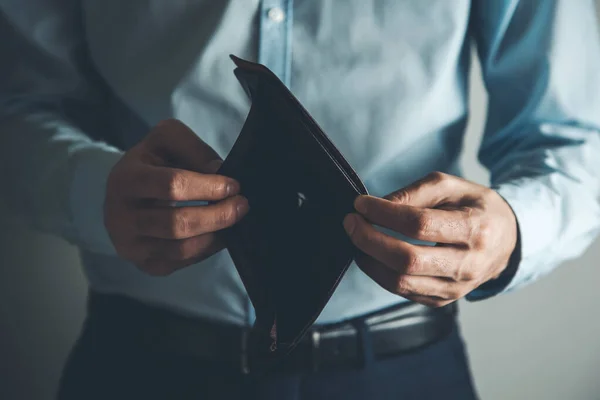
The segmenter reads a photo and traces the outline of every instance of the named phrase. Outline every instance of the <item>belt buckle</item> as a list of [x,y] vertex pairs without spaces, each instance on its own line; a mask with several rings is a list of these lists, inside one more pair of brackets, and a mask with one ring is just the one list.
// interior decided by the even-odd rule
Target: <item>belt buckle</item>
[[242,331],[241,340],[240,363],[240,368],[243,375],[249,375],[251,371],[250,372],[250,367],[248,353],[248,349],[249,329],[243,328]]

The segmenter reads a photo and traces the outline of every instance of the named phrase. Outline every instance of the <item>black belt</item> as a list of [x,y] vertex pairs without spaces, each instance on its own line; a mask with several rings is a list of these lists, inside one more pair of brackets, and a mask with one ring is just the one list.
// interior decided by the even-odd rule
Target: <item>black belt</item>
[[[314,326],[277,372],[300,372],[360,367],[367,357],[378,359],[420,349],[441,339],[450,333],[454,327],[457,307],[454,303],[444,307],[433,309],[414,303],[404,303],[358,318],[335,324]],[[248,342],[252,333],[251,329],[203,319],[186,317],[144,304],[124,296],[101,294],[91,291],[88,302],[87,328],[104,336],[102,340],[113,340],[123,343],[133,343],[157,352],[196,357],[231,366],[245,374],[252,373],[252,360],[248,358]]]

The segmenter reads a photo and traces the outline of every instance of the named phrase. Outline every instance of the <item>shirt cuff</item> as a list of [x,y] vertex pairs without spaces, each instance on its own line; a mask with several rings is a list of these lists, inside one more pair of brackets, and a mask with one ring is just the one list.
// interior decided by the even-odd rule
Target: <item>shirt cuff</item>
[[69,203],[71,218],[74,229],[74,239],[77,245],[89,251],[102,254],[115,255],[116,252],[104,224],[104,212],[103,212],[107,178],[113,167],[122,155],[121,151],[108,145],[98,144],[93,147],[80,150],[75,157],[75,167],[70,188]]
[[[552,233],[554,226],[543,226],[550,223],[547,211],[542,202],[536,202],[540,197],[544,197],[544,190],[536,185],[524,184],[524,182],[520,185],[515,183],[500,185],[494,188],[510,206],[516,218],[517,228],[517,239],[516,244],[507,266],[499,277],[483,284],[468,294],[465,298],[469,301],[483,300],[501,293],[509,292],[519,287],[524,286],[535,279],[537,275],[535,266],[537,265],[532,255],[542,252],[547,243],[545,236]],[[546,234],[540,234],[540,230]]]

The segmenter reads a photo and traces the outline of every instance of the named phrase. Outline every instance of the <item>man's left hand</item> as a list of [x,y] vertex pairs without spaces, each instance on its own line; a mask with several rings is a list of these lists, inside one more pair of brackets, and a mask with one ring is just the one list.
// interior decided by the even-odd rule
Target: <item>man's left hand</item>
[[[443,306],[464,296],[485,282],[498,277],[505,268],[515,247],[517,234],[516,219],[510,207],[498,193],[491,189],[454,176],[436,172],[415,183],[384,198],[361,196],[355,201],[355,207],[358,212],[347,215],[344,221],[344,226],[352,241],[363,253],[357,257],[357,265],[384,289],[416,302],[435,307]],[[421,241],[436,242],[435,246],[414,245],[387,235],[376,229],[373,225],[380,226]]]

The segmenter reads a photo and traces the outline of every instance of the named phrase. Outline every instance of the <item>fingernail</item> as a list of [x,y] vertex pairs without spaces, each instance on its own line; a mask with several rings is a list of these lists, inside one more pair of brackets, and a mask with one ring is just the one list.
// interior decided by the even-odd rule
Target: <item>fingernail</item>
[[354,203],[354,206],[357,211],[363,214],[367,212],[367,200],[368,202],[367,196],[362,195],[358,197],[357,197]]
[[239,193],[240,189],[239,183],[236,181],[230,181],[227,185],[227,189],[226,189],[228,197]]
[[344,219],[343,224],[344,228],[349,235],[353,233],[356,223],[356,219],[354,215],[350,214],[348,214]]
[[246,198],[241,198],[237,205],[236,209],[239,217],[243,215],[249,210],[249,206],[248,202]]
[[223,161],[219,159],[217,159],[210,161],[207,165],[207,172],[215,174],[220,168],[223,163]]

